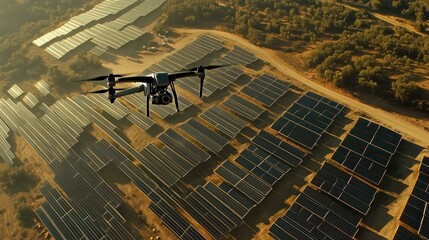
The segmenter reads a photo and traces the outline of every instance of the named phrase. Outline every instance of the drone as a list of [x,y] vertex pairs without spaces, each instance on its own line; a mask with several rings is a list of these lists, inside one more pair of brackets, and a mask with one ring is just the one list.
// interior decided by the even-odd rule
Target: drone
[[[199,98],[202,98],[204,78],[205,78],[205,70],[209,70],[227,66],[230,64],[225,65],[219,65],[199,66],[188,70],[169,73],[167,72],[158,72],[143,76],[136,76],[124,77],[129,74],[115,74],[111,73],[107,75],[99,76],[88,79],[78,80],[78,82],[87,81],[102,81],[107,80],[107,88],[90,92],[86,92],[85,94],[96,93],[108,93],[108,98],[112,104],[115,102],[116,98],[140,92],[143,92],[146,97],[146,105],[147,115],[149,118],[149,104],[151,96],[152,98],[152,104],[157,105],[167,105],[173,102],[173,97],[177,112],[180,112],[177,95],[174,83],[176,79],[197,76],[200,80]],[[143,83],[138,86],[131,88],[115,88],[117,83],[126,83],[128,82]],[[168,90],[169,85],[171,89],[172,95]]]

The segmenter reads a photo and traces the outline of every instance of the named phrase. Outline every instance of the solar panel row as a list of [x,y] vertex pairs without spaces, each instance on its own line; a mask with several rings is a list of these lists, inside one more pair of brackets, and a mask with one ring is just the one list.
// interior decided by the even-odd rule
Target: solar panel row
[[361,220],[361,217],[337,204],[332,200],[309,187],[307,187],[298,197],[286,213],[281,217],[270,227],[269,234],[276,239],[283,239],[287,238],[296,239],[353,239],[358,231],[358,226]]
[[221,108],[217,106],[213,106],[202,114],[201,117],[202,118],[218,129],[231,138],[235,138],[240,131],[246,126],[247,122],[244,121],[227,112]]
[[234,94],[223,103],[223,104],[237,113],[248,120],[253,121],[257,119],[263,112],[264,114],[264,109],[263,109],[252,103],[246,100],[235,94]]
[[149,195],[157,186],[157,184],[145,173],[139,168],[135,165],[129,160],[121,162],[117,165],[120,170],[131,179],[131,180],[141,191],[147,195]]
[[252,140],[253,143],[260,148],[280,159],[291,166],[296,167],[302,163],[303,159],[306,155],[306,153],[291,145],[277,137],[262,129]]
[[36,106],[39,102],[39,100],[30,92],[26,94],[22,100],[29,108],[32,108]]
[[155,174],[159,174],[159,176],[167,186],[170,186],[177,182],[180,178],[184,177],[191,169],[192,171],[192,167],[189,163],[184,164],[180,161],[175,161],[177,160],[170,157],[170,156],[163,153],[162,151],[152,144],[149,144],[140,152],[144,159],[148,163],[147,165],[151,170]]
[[248,173],[234,164],[230,161],[226,161],[214,171],[218,174],[229,183],[249,198],[256,203],[260,203],[271,190],[272,188],[267,184],[259,178],[254,176],[253,174]]
[[113,117],[117,120],[120,120],[125,117],[130,113],[130,110],[123,105],[119,102],[117,101],[113,104],[112,104],[108,101],[106,101],[106,97],[98,94],[94,94],[90,95],[87,95],[88,100],[95,106],[101,107],[102,110],[107,113]]
[[350,207],[363,215],[367,214],[375,197],[377,190],[371,186],[345,172],[326,162],[318,172],[311,182],[313,184],[331,196],[337,199],[346,205]]
[[[39,47],[51,43],[45,50],[53,56],[60,59],[87,42],[91,42],[97,46],[90,51],[99,56],[103,54],[110,48],[117,49],[123,46],[127,43],[136,39],[144,34],[142,30],[130,24],[137,20],[145,17],[151,12],[161,6],[166,1],[148,0],[143,2],[118,17],[112,21],[104,22],[99,21],[107,17],[120,14],[123,10],[135,4],[138,0],[116,1],[111,1],[107,0],[87,12],[73,18],[56,30],[52,31],[32,42]],[[89,26],[89,22],[96,22],[95,25]],[[60,36],[64,39],[59,40]]]
[[44,45],[59,37],[69,34],[69,33],[78,29],[81,27],[86,25],[91,22],[100,20],[110,15],[116,14],[120,11],[126,8],[138,0],[128,0],[124,1],[110,0],[105,0],[90,10],[77,16],[73,17],[62,26],[44,35],[33,41],[34,44],[39,47]]
[[[35,212],[53,236],[57,239],[79,239],[83,238],[92,239],[99,239],[107,237],[121,236],[121,239],[134,239],[130,233],[124,227],[125,220],[116,209],[122,202],[121,196],[117,193],[81,160],[78,155],[74,154],[70,160],[66,160],[61,163],[56,161],[57,167],[67,169],[67,171],[57,172],[55,179],[72,201],[68,201],[57,189],[52,187],[46,182],[41,190],[46,200]],[[61,173],[72,173],[67,175]],[[111,216],[108,218],[104,217],[107,215]]]
[[422,163],[420,166],[419,173],[417,181],[400,218],[401,221],[409,226],[413,229],[424,238],[429,239],[429,179],[429,163],[427,157],[423,157]]
[[[190,65],[194,65],[199,60],[215,51],[220,50],[223,46],[222,42],[218,39],[214,37],[207,35],[203,35],[196,40],[190,43],[183,48],[172,54],[163,59],[157,63],[152,65],[141,73],[144,75],[149,74],[155,72],[169,72],[181,70]],[[179,82],[176,83],[180,84]]]
[[157,138],[167,146],[167,147],[172,149],[184,158],[195,166],[202,162],[206,161],[212,156],[197,146],[190,142],[185,138],[172,129],[168,129]]
[[344,106],[312,92],[307,92],[306,94],[301,96],[272,126],[273,129],[281,133],[290,139],[303,146],[309,149],[313,149],[320,139],[322,135],[330,126],[333,122],[335,118],[344,108]]
[[374,123],[360,117],[354,126],[332,156],[332,159],[336,161],[372,183],[379,185],[388,169],[386,169],[400,142],[403,136],[378,124]]
[[49,84],[44,80],[39,80],[41,81],[37,82],[34,86],[38,89],[40,93],[44,96],[48,95],[50,92],[49,88]]
[[75,111],[68,112],[66,113],[63,106],[56,106],[55,114],[62,118],[66,118],[73,122],[66,126],[65,122],[52,123],[61,125],[56,128],[68,129],[76,133],[72,136],[70,132],[58,131],[54,130],[55,128],[48,125],[42,120],[38,118],[28,109],[21,103],[16,104],[10,99],[6,100],[0,99],[0,117],[9,128],[23,137],[34,149],[39,156],[48,163],[56,159],[65,159],[68,155],[68,150],[77,142],[76,137],[83,131],[82,126],[83,119],[79,119]]
[[263,150],[252,143],[247,147],[246,151],[243,152],[243,156],[245,157],[256,164],[257,160],[254,160],[252,155],[247,153],[249,151],[256,157],[270,164],[276,168],[281,172],[284,174],[288,173],[291,168],[288,164],[285,163],[281,160],[270,153]]
[[255,61],[259,59],[255,57],[255,55],[243,49],[238,47],[234,47],[234,48],[224,55],[223,58],[217,61],[221,64],[238,64],[246,66],[251,64],[255,62]]
[[137,126],[144,131],[146,131],[156,124],[155,123],[151,118],[150,118],[146,116],[146,115],[139,112],[131,112],[127,117],[128,120]]
[[14,84],[7,92],[8,92],[10,96],[11,95],[13,99],[16,99],[24,93],[23,91],[18,85]]
[[171,231],[174,234],[180,239],[204,239],[186,219],[182,216],[169,204],[158,196],[158,200],[154,201],[149,205],[149,209],[151,209]]
[[[204,83],[203,97],[209,97],[215,92],[223,89],[231,83],[235,81],[240,77],[244,75],[243,71],[238,68],[234,66],[227,66],[229,67],[224,67],[220,70],[213,70],[207,73]],[[192,94],[199,97],[199,78],[184,78],[177,82],[178,85]]]
[[[271,186],[276,182],[281,179],[282,176],[289,171],[290,167],[288,167],[286,172],[277,168],[276,165],[273,165],[269,162],[267,162],[260,158],[255,154],[251,151],[247,149],[243,150],[235,160],[235,162],[264,181]],[[278,163],[282,163],[280,160],[276,159]]]
[[11,150],[11,146],[7,140],[8,139],[10,130],[4,122],[0,119],[0,156],[3,161],[9,165],[11,165],[15,162],[12,161],[15,159],[15,156]]
[[208,149],[213,153],[217,153],[223,149],[229,142],[229,141],[220,135],[206,127],[195,119],[190,119],[188,122],[180,126],[180,129],[188,134],[198,142]]
[[396,240],[420,240],[421,238],[416,234],[410,231],[404,227],[403,226],[399,226],[395,235],[393,239]]
[[[206,222],[211,225],[207,230],[212,229],[217,229],[223,236],[227,236],[230,231],[242,223],[242,219],[233,211],[230,208],[204,188],[200,186],[198,186],[186,197],[186,201],[192,202],[192,204],[196,207],[196,211],[199,215],[199,219],[206,217],[207,221]],[[208,214],[211,217],[207,217]]]
[[241,92],[257,100],[265,105],[265,106],[270,107],[280,98],[287,92],[291,85],[291,84],[287,83],[272,76],[267,74],[262,74],[251,82],[241,89]]

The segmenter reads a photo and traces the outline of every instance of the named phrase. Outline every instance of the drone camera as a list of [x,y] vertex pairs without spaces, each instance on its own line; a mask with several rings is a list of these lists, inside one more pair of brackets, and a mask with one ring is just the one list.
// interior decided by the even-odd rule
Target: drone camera
[[172,95],[168,92],[162,92],[152,97],[152,104],[165,105],[167,105],[172,102]]

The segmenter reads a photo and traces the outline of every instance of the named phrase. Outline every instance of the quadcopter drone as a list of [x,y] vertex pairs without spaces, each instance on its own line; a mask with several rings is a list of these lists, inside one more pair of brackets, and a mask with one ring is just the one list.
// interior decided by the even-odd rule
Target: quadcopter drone
[[[152,96],[152,104],[157,105],[167,105],[172,103],[174,97],[174,99],[177,112],[180,112],[177,95],[174,83],[175,80],[180,78],[196,76],[200,79],[200,86],[199,97],[202,97],[203,86],[205,75],[205,70],[209,70],[227,66],[230,65],[210,65],[208,66],[201,66],[184,71],[170,73],[164,72],[158,72],[143,76],[139,76],[123,77],[127,74],[115,74],[111,73],[108,75],[99,76],[91,79],[78,80],[79,82],[84,81],[100,81],[107,80],[107,88],[86,93],[108,93],[108,98],[112,104],[116,98],[140,92],[144,92],[146,99],[146,105],[147,115],[149,118],[149,101]],[[142,84],[136,87],[130,88],[114,88],[117,83],[125,83],[127,82],[137,82]],[[169,85],[171,89],[172,95],[168,90]]]

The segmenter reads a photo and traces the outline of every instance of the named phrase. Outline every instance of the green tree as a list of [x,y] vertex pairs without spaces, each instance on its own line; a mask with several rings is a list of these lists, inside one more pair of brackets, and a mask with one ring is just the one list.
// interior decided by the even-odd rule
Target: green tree
[[406,76],[402,76],[401,78],[394,82],[392,82],[391,88],[394,94],[395,99],[400,102],[403,103],[410,103],[414,98],[416,93],[417,87],[414,81],[412,81]]

